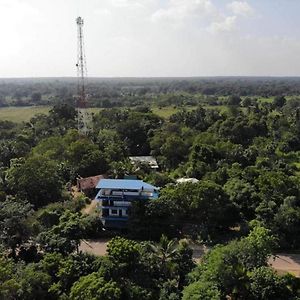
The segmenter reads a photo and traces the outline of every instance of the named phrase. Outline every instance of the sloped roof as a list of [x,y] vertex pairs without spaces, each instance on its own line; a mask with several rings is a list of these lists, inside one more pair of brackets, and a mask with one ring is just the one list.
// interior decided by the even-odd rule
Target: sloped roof
[[157,190],[158,188],[142,181],[143,180],[135,180],[117,179],[101,179],[97,186],[98,189],[119,189],[138,190],[146,190],[150,191]]
[[103,176],[105,175],[98,175],[96,176],[95,176],[84,178],[77,179],[77,185],[81,190],[85,190],[92,189],[96,188],[97,184],[106,177]]
[[128,158],[134,163],[143,163],[148,164],[151,168],[155,169],[159,168],[158,164],[156,160],[153,156],[132,156]]

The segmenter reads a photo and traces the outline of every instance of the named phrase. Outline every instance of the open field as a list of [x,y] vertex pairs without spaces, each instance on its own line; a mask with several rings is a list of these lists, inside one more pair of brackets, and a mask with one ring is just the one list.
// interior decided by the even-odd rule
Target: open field
[[49,106],[40,106],[32,107],[34,106],[31,106],[27,107],[9,107],[1,108],[0,111],[0,120],[6,120],[19,123],[24,122],[28,122],[34,115],[39,114],[46,114],[49,112],[50,108]]
[[[0,108],[0,120],[6,120],[19,123],[24,122],[28,122],[31,118],[37,114],[47,114],[51,108],[50,106],[29,106],[27,107],[10,107]],[[167,118],[181,109],[182,108],[177,108],[172,106],[169,106],[161,108],[156,107],[152,107],[152,111],[159,116],[163,118]],[[103,108],[92,108],[89,110],[93,113],[99,112]],[[191,110],[196,107],[187,106],[186,109]]]
[[[33,117],[38,114],[48,114],[50,109],[51,109],[51,106],[28,106],[24,107],[10,107],[0,108],[0,120],[6,120],[19,123],[23,122],[27,122]],[[94,113],[96,113],[102,109],[100,108],[93,108],[90,110]]]

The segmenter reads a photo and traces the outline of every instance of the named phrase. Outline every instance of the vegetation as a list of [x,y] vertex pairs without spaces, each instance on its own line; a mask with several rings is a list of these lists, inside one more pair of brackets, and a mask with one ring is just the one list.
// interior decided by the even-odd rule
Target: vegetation
[[[300,281],[291,275],[278,275],[268,264],[268,259],[279,250],[298,251],[300,246],[299,158],[300,152],[300,101],[297,96],[299,87],[297,79],[276,80],[266,79],[257,80],[251,79],[163,80],[159,82],[134,80],[128,83],[114,81],[101,83],[94,79],[90,84],[92,105],[100,108],[93,114],[93,131],[83,137],[76,129],[77,120],[72,95],[75,83],[71,80],[64,84],[59,82],[54,84],[30,82],[22,85],[19,81],[0,83],[1,104],[47,105],[54,104],[47,114],[39,114],[24,122],[0,121],[0,275],[0,299],[143,299],[147,300],[208,299],[300,299]],[[98,257],[80,252],[80,243],[86,239],[107,236],[97,215],[82,213],[86,200],[73,194],[71,187],[79,176],[86,177],[106,173],[112,178],[122,178],[126,175],[134,175],[161,188],[159,199],[132,203],[127,231],[111,233],[106,256]],[[146,165],[133,166],[128,159],[134,155],[154,155],[161,169],[155,173]],[[193,259],[193,252],[189,245],[190,239],[211,249],[197,262]],[[175,184],[180,177],[192,177],[198,179],[197,183]]]

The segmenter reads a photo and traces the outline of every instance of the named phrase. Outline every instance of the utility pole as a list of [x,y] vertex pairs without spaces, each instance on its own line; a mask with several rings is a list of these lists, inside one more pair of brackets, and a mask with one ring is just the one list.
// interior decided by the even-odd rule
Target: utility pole
[[83,27],[84,23],[83,18],[79,17],[76,19],[78,38],[77,60],[76,67],[77,67],[78,93],[76,104],[77,112],[78,130],[82,135],[87,135],[91,129],[91,116],[87,109],[88,105],[88,101],[86,91],[85,81],[87,74],[87,68],[84,48]]

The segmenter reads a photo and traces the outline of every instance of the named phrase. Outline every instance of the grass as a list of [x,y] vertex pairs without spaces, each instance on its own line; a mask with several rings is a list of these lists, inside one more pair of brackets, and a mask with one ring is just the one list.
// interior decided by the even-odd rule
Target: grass
[[0,108],[0,120],[6,120],[18,123],[24,122],[28,122],[34,115],[39,114],[46,114],[49,112],[50,108],[49,106],[40,106],[32,107],[34,106],[30,106],[28,107],[10,107]]
[[[179,107],[169,106],[158,108],[160,107],[154,106],[152,107],[151,108],[152,112],[157,115],[163,118],[168,119],[171,115],[176,113],[183,109],[183,107]],[[198,106],[185,106],[184,109],[186,109],[188,111],[195,109]]]
[[[52,106],[27,106],[25,107],[10,107],[0,108],[0,120],[6,120],[18,123],[31,121],[29,120],[37,114],[48,114]],[[155,115],[156,114],[161,117],[167,119],[173,114],[181,110],[183,107],[169,106],[160,108],[155,105],[151,107],[151,109]],[[204,108],[217,109],[223,112],[227,110],[226,106],[210,106],[208,105]],[[97,113],[104,108],[90,108],[89,110],[93,113]],[[185,109],[188,110],[192,110],[196,108],[196,106],[186,106]]]

